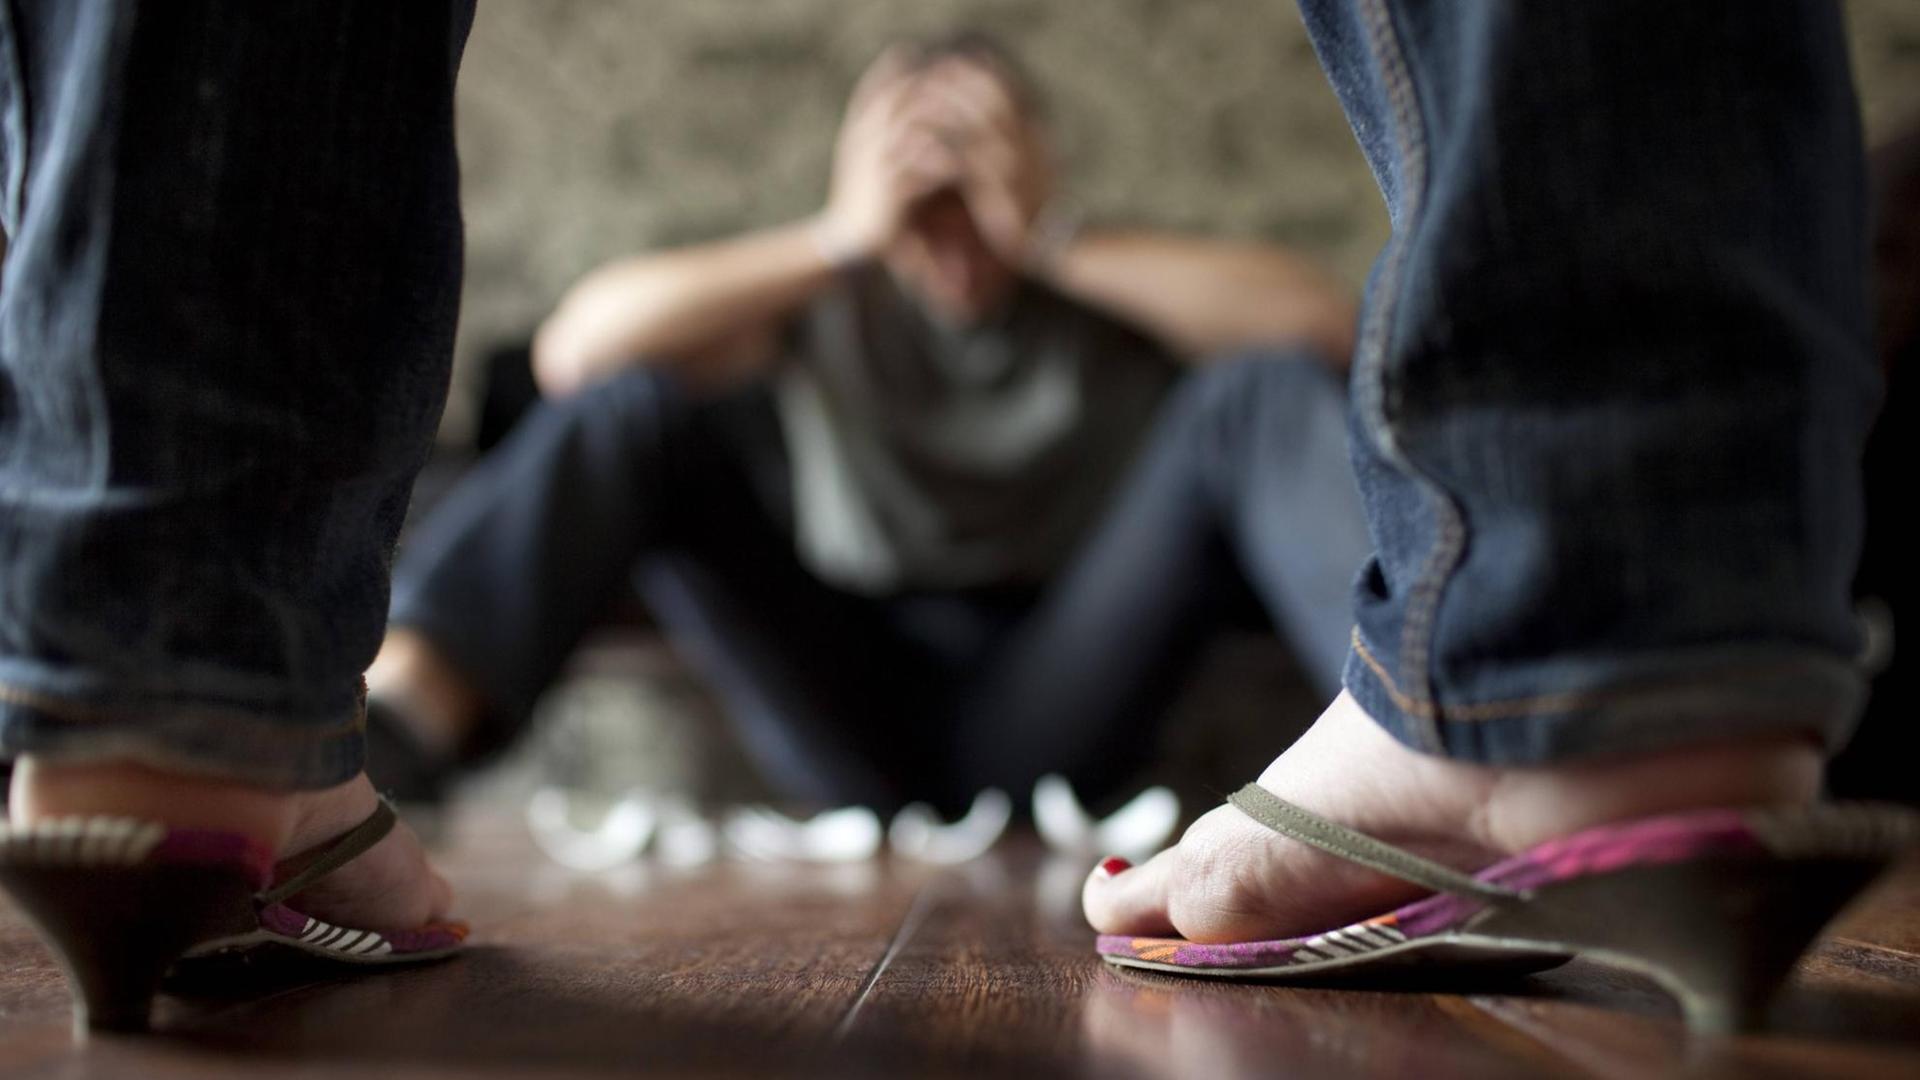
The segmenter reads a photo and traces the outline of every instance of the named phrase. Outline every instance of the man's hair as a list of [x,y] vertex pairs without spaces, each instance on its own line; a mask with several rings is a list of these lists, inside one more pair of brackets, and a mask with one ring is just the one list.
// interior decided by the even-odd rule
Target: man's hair
[[993,72],[1009,90],[1021,111],[1031,118],[1038,119],[1044,114],[1043,101],[1025,65],[1005,43],[988,32],[973,28],[962,29],[909,41],[909,70],[915,71],[927,68],[947,59],[960,59],[980,64]]

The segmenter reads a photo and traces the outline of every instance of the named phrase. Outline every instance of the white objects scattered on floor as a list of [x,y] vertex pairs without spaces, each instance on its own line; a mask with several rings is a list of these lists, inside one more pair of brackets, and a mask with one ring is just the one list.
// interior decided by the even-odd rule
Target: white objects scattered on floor
[[1117,855],[1132,858],[1144,857],[1166,846],[1179,822],[1179,799],[1169,788],[1158,786],[1146,789],[1108,817],[1095,821],[1084,809],[1067,780],[1057,775],[1044,776],[1035,786],[1032,805],[1035,826],[1045,843],[1055,851],[1076,855]]
[[749,807],[732,811],[721,826],[725,838],[735,851],[750,858],[812,862],[843,862],[864,860],[878,853],[882,840],[882,828],[877,814],[865,807],[849,807],[823,812],[805,821],[795,820],[766,807]]
[[1006,793],[997,789],[987,789],[978,795],[965,816],[950,825],[942,823],[931,806],[924,803],[911,804],[898,812],[890,825],[888,839],[893,852],[923,861],[942,864],[956,864],[971,860],[985,853],[1003,834],[1012,816],[1012,801]]
[[538,846],[553,860],[572,869],[587,871],[607,870],[638,859],[654,832],[658,818],[651,803],[636,793],[623,797],[612,807],[597,826],[587,829],[576,827],[570,797],[563,789],[542,788],[530,799],[526,814],[529,828]]
[[669,798],[659,803],[659,824],[656,835],[655,850],[661,861],[671,866],[688,867],[702,865],[712,861],[720,854],[720,830],[712,821],[701,815],[683,799]]

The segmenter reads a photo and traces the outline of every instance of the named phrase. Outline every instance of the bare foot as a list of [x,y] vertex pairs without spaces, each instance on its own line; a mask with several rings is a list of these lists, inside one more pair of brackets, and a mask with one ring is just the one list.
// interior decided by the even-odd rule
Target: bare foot
[[[93,814],[131,815],[176,826],[225,830],[245,835],[285,858],[326,843],[368,818],[378,799],[364,775],[336,787],[319,791],[286,793],[126,764],[54,764],[28,757],[17,761],[10,796],[10,817],[23,824],[51,817]],[[289,902],[295,909],[324,920],[360,928],[390,930],[414,928],[445,916],[452,904],[451,888],[430,866],[417,836],[402,822],[377,845]]]
[[[1652,755],[1545,768],[1490,768],[1416,753],[1391,739],[1343,692],[1304,735],[1261,774],[1259,784],[1280,797],[1350,827],[1469,872],[1551,838],[1607,822],[1699,807],[1810,803],[1818,792],[1821,758],[1812,742],[1789,738],[1739,744],[1711,744]],[[1097,869],[1083,888],[1083,908],[1093,927],[1104,933],[1181,936],[1200,942],[1270,939],[1315,932],[1379,913],[1422,895],[1422,890],[1279,836],[1228,805],[1198,818],[1176,845],[1137,867],[1113,873]]]

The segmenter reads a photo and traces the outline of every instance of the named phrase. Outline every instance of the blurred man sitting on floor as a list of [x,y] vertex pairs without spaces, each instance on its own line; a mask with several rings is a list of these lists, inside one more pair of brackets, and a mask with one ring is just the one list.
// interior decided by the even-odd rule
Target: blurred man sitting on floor
[[887,808],[922,799],[951,810],[988,785],[1022,792],[1042,773],[1061,772],[1094,798],[1123,784],[1151,751],[1153,730],[1197,651],[1250,584],[1323,692],[1336,689],[1348,634],[1348,590],[1368,544],[1344,449],[1343,376],[1356,308],[1350,292],[1298,257],[1270,245],[1136,231],[1078,230],[1061,209],[1033,87],[1003,48],[974,34],[891,49],[859,80],[837,139],[829,203],[813,218],[716,242],[618,259],[577,283],[537,334],[534,371],[548,400],[440,506],[402,552],[388,642],[371,673],[375,778],[464,759],[513,735],[582,635],[635,580],[654,618],[711,683],[750,754],[772,785],[799,799]]

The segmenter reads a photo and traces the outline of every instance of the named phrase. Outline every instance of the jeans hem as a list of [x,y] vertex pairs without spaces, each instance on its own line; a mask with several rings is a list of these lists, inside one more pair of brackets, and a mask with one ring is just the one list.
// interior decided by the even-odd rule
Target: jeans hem
[[364,708],[358,699],[346,716],[291,723],[285,712],[180,702],[106,702],[46,693],[11,682],[0,682],[0,757],[30,756],[61,762],[133,762],[172,772],[189,773],[278,790],[315,790],[334,786],[357,776],[364,764]]
[[[1796,735],[1814,738],[1829,754],[1845,743],[1865,702],[1867,680],[1855,665],[1820,650],[1784,647],[1732,646],[1704,648],[1685,656],[1664,655],[1637,676],[1628,661],[1590,681],[1526,687],[1525,692],[1495,701],[1416,700],[1399,691],[1356,632],[1342,681],[1362,709],[1398,741],[1418,751],[1485,765],[1522,766],[1671,749],[1695,743]],[[1427,741],[1437,734],[1438,748]]]

